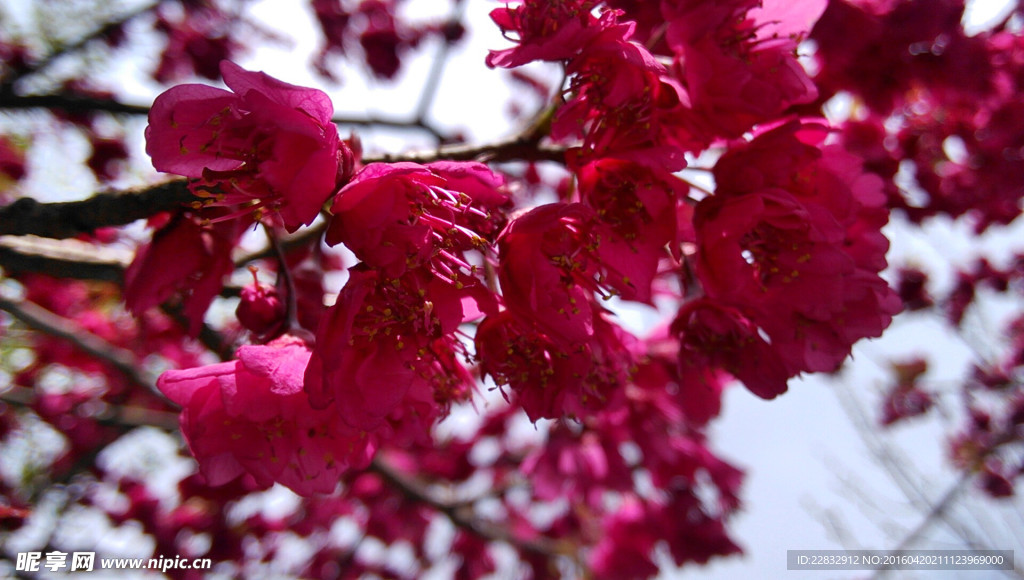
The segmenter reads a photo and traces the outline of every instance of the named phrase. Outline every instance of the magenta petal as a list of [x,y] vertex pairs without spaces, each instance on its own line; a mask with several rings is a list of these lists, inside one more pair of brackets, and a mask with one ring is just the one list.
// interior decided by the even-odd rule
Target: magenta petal
[[146,150],[157,170],[195,178],[201,177],[204,167],[219,171],[237,168],[242,163],[238,158],[219,150],[215,142],[215,135],[221,118],[238,100],[237,96],[218,88],[195,84],[189,84],[173,87],[156,98],[149,114],[149,125],[146,130]]
[[325,126],[330,125],[333,112],[333,105],[329,97],[320,90],[293,85],[276,79],[262,72],[246,71],[234,63],[226,60],[220,63],[221,73],[228,87],[242,97],[251,91],[256,91],[279,103],[288,107],[302,110]]
[[752,18],[758,23],[757,32],[758,39],[788,38],[795,40],[801,40],[807,36],[814,25],[824,12],[828,4],[828,0],[763,0],[762,5],[749,10],[748,17]]
[[197,390],[205,387],[212,382],[216,382],[220,377],[233,374],[235,369],[235,361],[181,370],[170,370],[163,373],[157,380],[157,387],[167,397],[178,405],[187,406]]
[[282,346],[258,345],[246,345],[239,348],[237,356],[246,369],[254,374],[271,379],[271,392],[280,395],[293,395],[302,391],[304,384],[304,373],[310,357],[310,351],[303,346],[297,345]]

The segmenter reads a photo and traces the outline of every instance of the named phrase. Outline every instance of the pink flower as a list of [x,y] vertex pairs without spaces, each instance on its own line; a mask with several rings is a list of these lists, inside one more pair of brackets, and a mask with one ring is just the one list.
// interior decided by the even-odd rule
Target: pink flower
[[[666,326],[656,330],[645,341],[646,355],[639,360],[632,378],[638,392],[634,398],[655,401],[666,394],[671,394],[675,404],[682,413],[682,418],[671,417],[672,421],[677,423],[684,422],[695,427],[702,427],[721,412],[721,398],[727,377],[712,367],[698,367],[693,364],[680,365],[679,355],[680,345],[678,339],[669,334],[669,330]],[[635,414],[639,412],[638,405],[631,402],[630,407]]]
[[[941,94],[950,101],[961,100],[974,106],[992,91],[994,61],[988,51],[989,34],[966,35],[961,25],[965,7],[963,0],[937,0],[930,2],[856,1],[831,1],[811,35],[817,46],[816,56],[819,68],[815,81],[828,95],[840,90],[851,92],[878,112],[886,115],[927,86],[927,91]],[[972,116],[978,110],[969,106]]]
[[149,243],[140,247],[125,273],[124,297],[128,310],[137,316],[169,299],[176,291],[183,296],[183,313],[188,320],[190,333],[194,335],[198,333],[206,310],[223,286],[223,279],[235,268],[230,255],[242,232],[237,221],[210,223],[209,217],[223,215],[219,208],[209,208],[195,214],[189,213],[177,216],[157,231]]
[[601,523],[602,532],[600,540],[589,555],[589,565],[598,579],[640,579],[654,577],[659,570],[652,560],[652,553],[655,546],[662,539],[657,528],[652,525],[652,513],[656,514],[658,510],[653,510],[641,500],[633,496],[628,496],[616,511],[604,517]]
[[482,373],[491,376],[499,387],[509,386],[516,396],[516,401],[533,421],[543,418],[587,417],[599,410],[626,384],[633,361],[627,343],[630,338],[621,329],[598,316],[592,322],[592,333],[587,339],[567,344],[561,338],[556,340],[545,334],[538,324],[507,310],[487,317],[479,325],[475,338],[477,355]]
[[[650,260],[642,256],[638,259],[638,249],[615,237],[598,219],[595,210],[582,204],[555,203],[537,207],[513,220],[501,235],[498,242],[499,259],[498,274],[506,307],[517,316],[532,321],[552,340],[570,347],[588,341],[593,334],[595,309],[592,303],[595,292],[607,297],[618,294],[627,299],[647,298],[653,273]],[[650,254],[656,262],[657,252]]]
[[221,71],[227,85],[234,93],[213,87],[191,84],[173,87],[158,97],[151,110],[146,134],[147,148],[156,169],[199,180],[192,187],[196,195],[207,198],[207,204],[236,208],[236,215],[251,215],[257,219],[267,218],[273,223],[282,223],[290,232],[311,223],[332,193],[352,153],[340,140],[331,119],[333,107],[327,95],[318,90],[290,85],[258,72],[249,72],[228,61],[222,61]]
[[[407,431],[409,437],[424,437],[432,421],[446,409],[447,405],[468,395],[473,380],[454,356],[462,348],[453,333],[464,320],[463,299],[483,289],[467,277],[462,289],[420,270],[409,272],[400,279],[388,278],[378,271],[361,267],[350,269],[350,277],[333,307],[324,315],[317,333],[317,344],[306,372],[306,390],[314,406],[321,408],[334,404],[343,421],[354,428],[369,431],[387,429],[389,420],[398,431]],[[399,419],[408,414],[415,416],[415,421],[405,420],[405,427]]]
[[451,280],[463,274],[476,274],[476,269],[465,261],[464,255],[466,251],[483,249],[496,235],[503,224],[502,210],[508,203],[508,197],[500,191],[505,180],[482,164],[467,162],[437,162],[426,166],[413,163],[368,164],[337,195],[330,210],[334,214],[326,235],[327,244],[343,243],[365,263],[395,277],[426,264],[438,275]]
[[678,253],[677,203],[689,189],[684,182],[667,171],[646,166],[640,163],[614,158],[602,158],[587,164],[577,170],[578,188],[581,202],[595,209],[599,220],[611,230],[601,234],[602,246],[599,251],[607,266],[629,279],[630,287],[622,293],[623,298],[649,303],[651,298],[651,287],[661,259],[667,257],[666,246]]
[[787,193],[779,190],[766,191],[738,196],[715,196],[704,200],[698,205],[695,222],[700,247],[698,270],[701,281],[709,296],[756,308],[784,307],[815,319],[826,319],[840,310],[844,280],[855,271],[855,262],[843,249],[844,232],[831,215],[819,206],[802,204]]
[[580,498],[588,504],[600,510],[606,492],[630,490],[633,486],[632,474],[619,452],[618,442],[609,439],[598,432],[586,430],[581,433],[563,423],[553,425],[547,441],[523,460],[520,470],[533,484],[535,497],[542,500],[552,501],[564,498]]
[[459,359],[469,355],[455,334],[460,323],[497,311],[497,297],[481,282],[479,269],[466,254],[486,251],[502,226],[508,198],[501,190],[505,180],[480,163],[439,162],[426,165],[407,163],[367,165],[335,198],[326,238],[328,244],[344,243],[363,262],[349,271],[350,279],[318,327],[317,342],[307,374],[307,391],[317,407],[336,403],[343,422],[385,440],[424,440],[433,421],[446,412],[451,402],[465,399],[474,383]]
[[338,423],[333,411],[312,409],[303,388],[303,374],[310,355],[308,348],[300,341],[291,337],[284,337],[265,346],[242,346],[236,354],[238,360],[192,369],[166,371],[157,382],[160,390],[182,408],[181,428],[204,476],[211,485],[221,485],[247,473],[262,487],[280,483],[303,495],[333,492],[345,470],[350,467],[365,467],[374,451],[357,431]]
[[691,562],[704,565],[713,557],[743,553],[742,549],[730,538],[726,530],[724,515],[708,511],[699,497],[690,489],[673,490],[668,501],[657,510],[654,524],[659,526],[659,537],[665,538],[674,562],[679,566]]
[[152,76],[159,83],[168,83],[195,75],[214,80],[220,78],[217,64],[223,60],[228,59],[242,47],[227,31],[234,25],[234,16],[214,6],[196,3],[183,5],[184,11],[181,15],[166,5],[158,6],[155,29],[167,35],[167,44],[160,56],[160,61]]
[[366,19],[367,25],[360,34],[359,40],[366,58],[366,63],[376,77],[386,79],[393,79],[401,67],[400,50],[406,48],[409,43],[400,32],[394,14],[396,7],[394,0],[363,0],[359,5],[357,13]]
[[661,3],[667,26],[666,39],[675,56],[673,64],[674,75],[683,83],[688,98],[684,122],[698,141],[709,143],[723,137],[736,138],[756,124],[779,118],[791,105],[812,102],[817,96],[817,89],[796,58],[797,44],[823,8],[820,0],[807,0],[788,7],[785,12],[760,10],[761,1],[731,0],[727,2],[695,2]]
[[796,45],[789,41],[762,42],[748,46],[741,42],[724,47],[708,37],[694,44],[679,47],[676,63],[678,78],[683,79],[691,101],[692,112],[689,116],[696,134],[701,135],[709,142],[717,137],[738,137],[756,124],[772,120],[783,114],[791,105],[811,102],[818,96],[817,89],[794,56]]
[[783,38],[798,42],[806,38],[829,4],[829,0],[762,0],[759,6],[751,9],[747,15],[757,23],[757,38],[762,39]]
[[513,68],[534,61],[558,61],[570,59],[594,36],[604,28],[614,23],[614,16],[606,12],[604,17],[598,19],[590,13],[597,3],[593,0],[572,0],[561,2],[550,2],[535,0],[526,0],[517,6],[494,9],[490,15],[505,35],[517,43],[515,47],[502,50],[491,50],[485,61],[489,67]]
[[765,399],[773,398],[787,390],[786,382],[790,375],[781,357],[761,335],[756,324],[736,309],[725,306],[707,298],[702,298],[688,303],[681,309],[671,327],[673,332],[679,336],[681,372],[686,373],[709,365],[726,371],[742,382],[751,392]]
[[579,165],[600,157],[616,157],[671,171],[681,170],[686,164],[683,153],[697,148],[698,143],[690,138],[688,129],[679,124],[687,98],[680,85],[645,47],[629,40],[635,26],[630,22],[608,27],[590,41],[582,52],[568,63],[566,71],[571,74],[571,97],[564,106],[559,108],[552,123],[551,136],[558,140],[574,137],[583,137],[583,145],[570,151],[570,157]]
[[597,266],[594,255],[586,249],[591,240],[588,231],[594,216],[592,210],[580,204],[551,204],[535,208],[513,220],[499,240],[499,278],[506,307],[517,316],[534,321],[546,334],[568,346],[588,341],[593,334],[592,296],[598,285],[595,280]]
[[[807,371],[832,371],[846,358],[854,341],[879,335],[900,308],[899,298],[878,275],[886,267],[885,254],[889,244],[879,230],[887,221],[880,179],[863,172],[859,159],[833,146],[821,146],[829,130],[822,123],[794,121],[760,133],[751,141],[734,145],[715,165],[716,194],[699,202],[694,219],[698,245],[697,274],[709,298],[734,310],[756,330],[747,349],[755,348],[765,360],[781,357],[787,377]],[[785,389],[777,384],[768,389],[746,385],[771,397]],[[764,379],[750,378],[763,386]]]
[[900,362],[894,362],[890,365],[894,375],[894,383],[889,386],[882,403],[882,416],[879,422],[884,426],[890,426],[897,422],[926,413],[934,404],[934,400],[931,394],[925,390],[920,382],[921,377],[928,371],[928,363],[926,359],[918,357]]
[[288,309],[275,287],[260,283],[256,276],[256,268],[250,267],[254,278],[253,283],[243,287],[241,291],[241,299],[236,309],[236,316],[240,324],[255,335],[258,339],[265,340],[272,338],[283,331]]

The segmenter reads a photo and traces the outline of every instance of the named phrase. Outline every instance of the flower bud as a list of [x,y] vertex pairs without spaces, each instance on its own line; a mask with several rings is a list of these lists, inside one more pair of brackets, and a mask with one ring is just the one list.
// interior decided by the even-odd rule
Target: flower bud
[[257,336],[264,338],[271,338],[281,331],[286,318],[286,306],[275,287],[257,282],[255,269],[252,269],[254,279],[253,283],[242,288],[241,293],[241,301],[236,310],[236,316],[241,325]]

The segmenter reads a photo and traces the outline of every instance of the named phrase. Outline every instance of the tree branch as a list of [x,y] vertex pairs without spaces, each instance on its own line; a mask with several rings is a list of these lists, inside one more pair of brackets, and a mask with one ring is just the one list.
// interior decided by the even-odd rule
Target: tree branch
[[140,7],[120,17],[102,24],[97,28],[78,39],[56,49],[37,62],[26,68],[12,71],[11,75],[0,82],[0,92],[9,94],[15,83],[24,78],[43,71],[60,58],[83,48],[92,41],[101,39],[111,34],[132,20],[151,11],[164,0],[160,0]]
[[[421,124],[427,125],[426,118],[436,97],[449,57],[451,45],[443,34],[440,39],[440,44],[432,62],[426,81],[422,89],[414,114],[416,121]],[[449,25],[460,25],[465,9],[463,0],[457,0],[448,21]],[[441,135],[436,135],[439,139]]]
[[131,382],[148,390],[172,406],[177,406],[165,398],[156,387],[153,379],[139,370],[139,362],[131,352],[111,344],[79,327],[74,321],[64,318],[30,302],[16,302],[0,296],[0,310],[5,311],[31,328],[69,342],[84,352],[111,365]]
[[[91,417],[99,424],[120,427],[132,428],[146,426],[155,427],[168,432],[173,432],[179,428],[178,413],[125,405],[108,405],[106,409]],[[0,394],[0,401],[23,408],[31,408],[37,394],[34,389],[23,387],[12,386]]]
[[0,209],[0,235],[34,235],[57,239],[64,239],[90,233],[101,227],[126,225],[140,219],[147,218],[161,212],[179,209],[182,205],[196,199],[188,189],[186,180],[180,179],[143,189],[124,192],[104,192],[82,201],[53,203],[41,203],[32,198],[22,198]]
[[93,280],[121,283],[125,269],[131,261],[132,255],[127,251],[120,251],[72,239],[59,241],[31,236],[0,236],[0,265],[6,272],[36,272],[60,278],[71,278],[81,280]]
[[[113,99],[105,99],[92,96],[70,93],[60,93],[40,95],[21,95],[0,92],[0,109],[11,110],[45,109],[77,114],[99,112],[128,115],[147,116],[151,106],[124,103]],[[338,125],[368,127],[383,127],[400,130],[425,132],[441,141],[446,137],[441,131],[421,118],[408,120],[374,116],[360,117],[337,115],[332,118],[332,122]]]
[[368,470],[381,476],[384,480],[411,500],[426,504],[446,516],[454,525],[471,533],[485,540],[503,542],[519,549],[549,558],[554,558],[564,554],[558,543],[543,537],[532,539],[521,538],[504,529],[478,519],[467,513],[464,504],[450,504],[433,497],[421,483],[401,473],[377,456],[372,461]]
[[[104,192],[82,201],[51,203],[41,203],[32,198],[21,198],[11,204],[0,208],[0,235],[33,235],[56,239],[64,239],[90,233],[101,227],[120,226],[167,211],[179,210],[183,205],[198,199],[189,190],[185,179],[177,179],[150,187],[122,192]],[[395,155],[370,156],[363,159],[365,163],[409,161],[423,163],[441,160],[497,162],[510,161],[564,161],[565,148],[558,146],[542,145],[531,139],[515,138],[487,145],[457,145],[440,147],[432,151],[417,152]]]
[[103,99],[90,96],[70,93],[59,93],[43,95],[27,95],[23,96],[6,93],[0,93],[0,108],[8,110],[41,109],[59,110],[68,113],[106,112],[115,114],[148,115],[150,106],[125,104],[113,99]]
[[520,137],[516,137],[491,144],[481,145],[453,145],[443,146],[431,151],[411,152],[393,155],[387,154],[363,158],[364,163],[379,162],[404,162],[428,163],[441,160],[462,161],[474,160],[484,162],[539,161],[548,161],[564,163],[566,147],[541,144],[537,140]]
[[[0,267],[9,272],[29,272],[46,274],[53,277],[122,283],[124,272],[131,263],[133,252],[93,244],[75,239],[54,240],[31,235],[21,236],[0,236]],[[314,243],[325,232],[326,222],[316,226],[304,229],[294,235],[284,237],[280,242],[282,248],[286,251]],[[275,257],[274,250],[269,246],[263,249],[238,255],[234,261],[236,268],[242,268],[254,261]],[[240,296],[241,286],[225,285],[220,294],[223,298]]]

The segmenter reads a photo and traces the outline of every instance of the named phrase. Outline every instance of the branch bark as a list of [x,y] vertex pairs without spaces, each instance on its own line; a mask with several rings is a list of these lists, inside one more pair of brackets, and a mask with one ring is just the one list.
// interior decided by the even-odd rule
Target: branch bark
[[0,296],[0,310],[5,311],[31,328],[69,342],[91,356],[108,363],[133,383],[145,388],[167,402],[171,406],[177,406],[165,398],[155,386],[155,381],[139,369],[139,362],[131,352],[107,342],[99,337],[80,328],[74,321],[64,318],[30,302],[17,302]]
[[179,209],[183,205],[196,199],[188,189],[186,181],[179,179],[143,189],[124,192],[104,192],[82,201],[53,203],[41,203],[32,198],[22,198],[0,209],[0,235],[33,235],[56,239],[64,239],[91,233],[100,227],[121,226],[167,211]]
[[[120,226],[150,217],[164,211],[174,211],[197,199],[189,190],[185,179],[177,179],[146,188],[119,192],[105,192],[81,201],[53,203],[42,203],[30,198],[22,198],[0,209],[0,235],[32,235],[55,239],[65,239],[91,233],[101,227]],[[434,150],[393,155],[370,156],[363,159],[365,163],[407,161],[425,163],[441,160],[499,162],[522,161],[546,161],[563,162],[565,153],[565,147],[540,144],[534,139],[515,138],[487,145],[456,145],[440,147]]]
[[81,280],[93,280],[120,283],[123,278],[123,273],[132,259],[131,251],[120,251],[72,239],[59,241],[31,236],[0,236],[0,266],[7,272],[36,272],[60,278],[71,278]]

